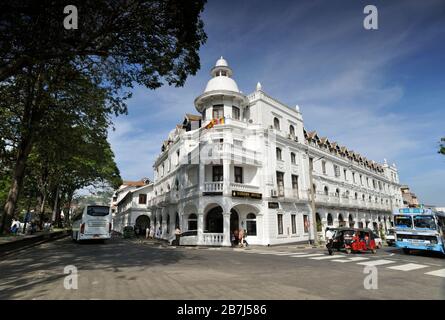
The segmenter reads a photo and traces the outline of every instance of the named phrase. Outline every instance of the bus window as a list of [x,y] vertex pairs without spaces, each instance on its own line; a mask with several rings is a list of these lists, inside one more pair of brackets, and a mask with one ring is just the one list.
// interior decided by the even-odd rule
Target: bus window
[[431,229],[434,230],[436,229],[436,225],[433,216],[414,216],[414,226],[417,228]]
[[89,206],[87,210],[87,214],[91,216],[105,216],[109,214],[109,207],[103,206]]
[[394,217],[396,227],[405,228],[412,228],[412,220],[411,216],[406,216],[400,215]]

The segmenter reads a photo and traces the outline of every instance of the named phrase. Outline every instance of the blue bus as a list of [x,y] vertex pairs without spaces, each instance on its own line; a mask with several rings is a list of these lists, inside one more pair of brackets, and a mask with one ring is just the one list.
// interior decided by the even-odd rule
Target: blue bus
[[445,212],[437,212],[427,208],[401,208],[393,211],[394,224],[396,237],[395,242],[396,246],[403,249],[404,253],[409,254],[411,250],[423,250],[440,252],[445,255],[445,242],[444,238],[445,230]]

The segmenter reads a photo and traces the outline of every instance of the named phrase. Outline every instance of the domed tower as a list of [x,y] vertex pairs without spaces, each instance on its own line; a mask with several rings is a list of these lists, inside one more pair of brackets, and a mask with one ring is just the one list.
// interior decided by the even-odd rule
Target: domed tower
[[228,119],[243,120],[246,108],[248,105],[248,100],[246,96],[240,92],[236,83],[232,78],[233,72],[225,59],[222,57],[216,61],[215,65],[211,70],[211,75],[212,77],[208,82],[203,94],[197,97],[194,102],[197,111],[201,113],[203,117],[203,121],[214,119]]

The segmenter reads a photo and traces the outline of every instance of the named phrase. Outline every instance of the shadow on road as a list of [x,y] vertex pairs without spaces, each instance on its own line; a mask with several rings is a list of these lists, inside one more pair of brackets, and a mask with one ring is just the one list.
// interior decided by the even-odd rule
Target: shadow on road
[[135,271],[142,271],[148,268],[173,264],[185,258],[184,254],[177,250],[165,249],[153,247],[143,243],[139,244],[120,239],[112,239],[105,242],[88,241],[83,243],[75,243],[70,239],[66,238],[57,241],[32,248],[5,258],[0,263],[0,299],[20,299],[29,290],[36,292],[35,298],[44,297],[48,292],[46,284],[58,281],[60,288],[63,288],[63,278],[68,275],[63,272],[65,267],[71,265],[76,266],[80,275],[83,270],[97,270],[110,271],[123,274],[115,276],[122,279],[132,280],[127,278],[124,268],[132,267],[140,268]]

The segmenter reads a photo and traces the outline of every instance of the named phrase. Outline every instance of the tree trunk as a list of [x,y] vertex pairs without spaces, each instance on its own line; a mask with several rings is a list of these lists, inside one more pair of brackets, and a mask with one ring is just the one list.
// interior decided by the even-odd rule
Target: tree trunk
[[52,216],[52,223],[54,224],[57,220],[57,213],[58,209],[59,195],[60,189],[59,191],[59,186],[57,186],[56,192],[54,200],[54,204]]
[[41,194],[39,198],[40,199],[37,210],[38,214],[40,218],[40,227],[43,228],[43,224],[45,212],[44,213],[46,200],[47,195],[45,191],[44,193]]
[[11,223],[16,207],[19,195],[20,190],[22,186],[24,177],[26,162],[30,152],[32,148],[32,141],[31,136],[25,136],[22,140],[19,146],[18,151],[17,158],[14,170],[14,174],[12,180],[11,187],[6,202],[3,216],[1,220],[0,229],[0,234],[4,234],[3,233],[5,229],[8,233]]
[[4,233],[5,230],[9,232],[11,221],[15,211],[20,191],[22,187],[24,178],[27,159],[32,149],[33,143],[35,125],[40,122],[42,114],[38,109],[41,89],[41,75],[39,72],[36,77],[29,82],[29,91],[26,98],[22,119],[21,138],[18,147],[11,185],[8,195],[3,215],[0,220],[0,235]]

